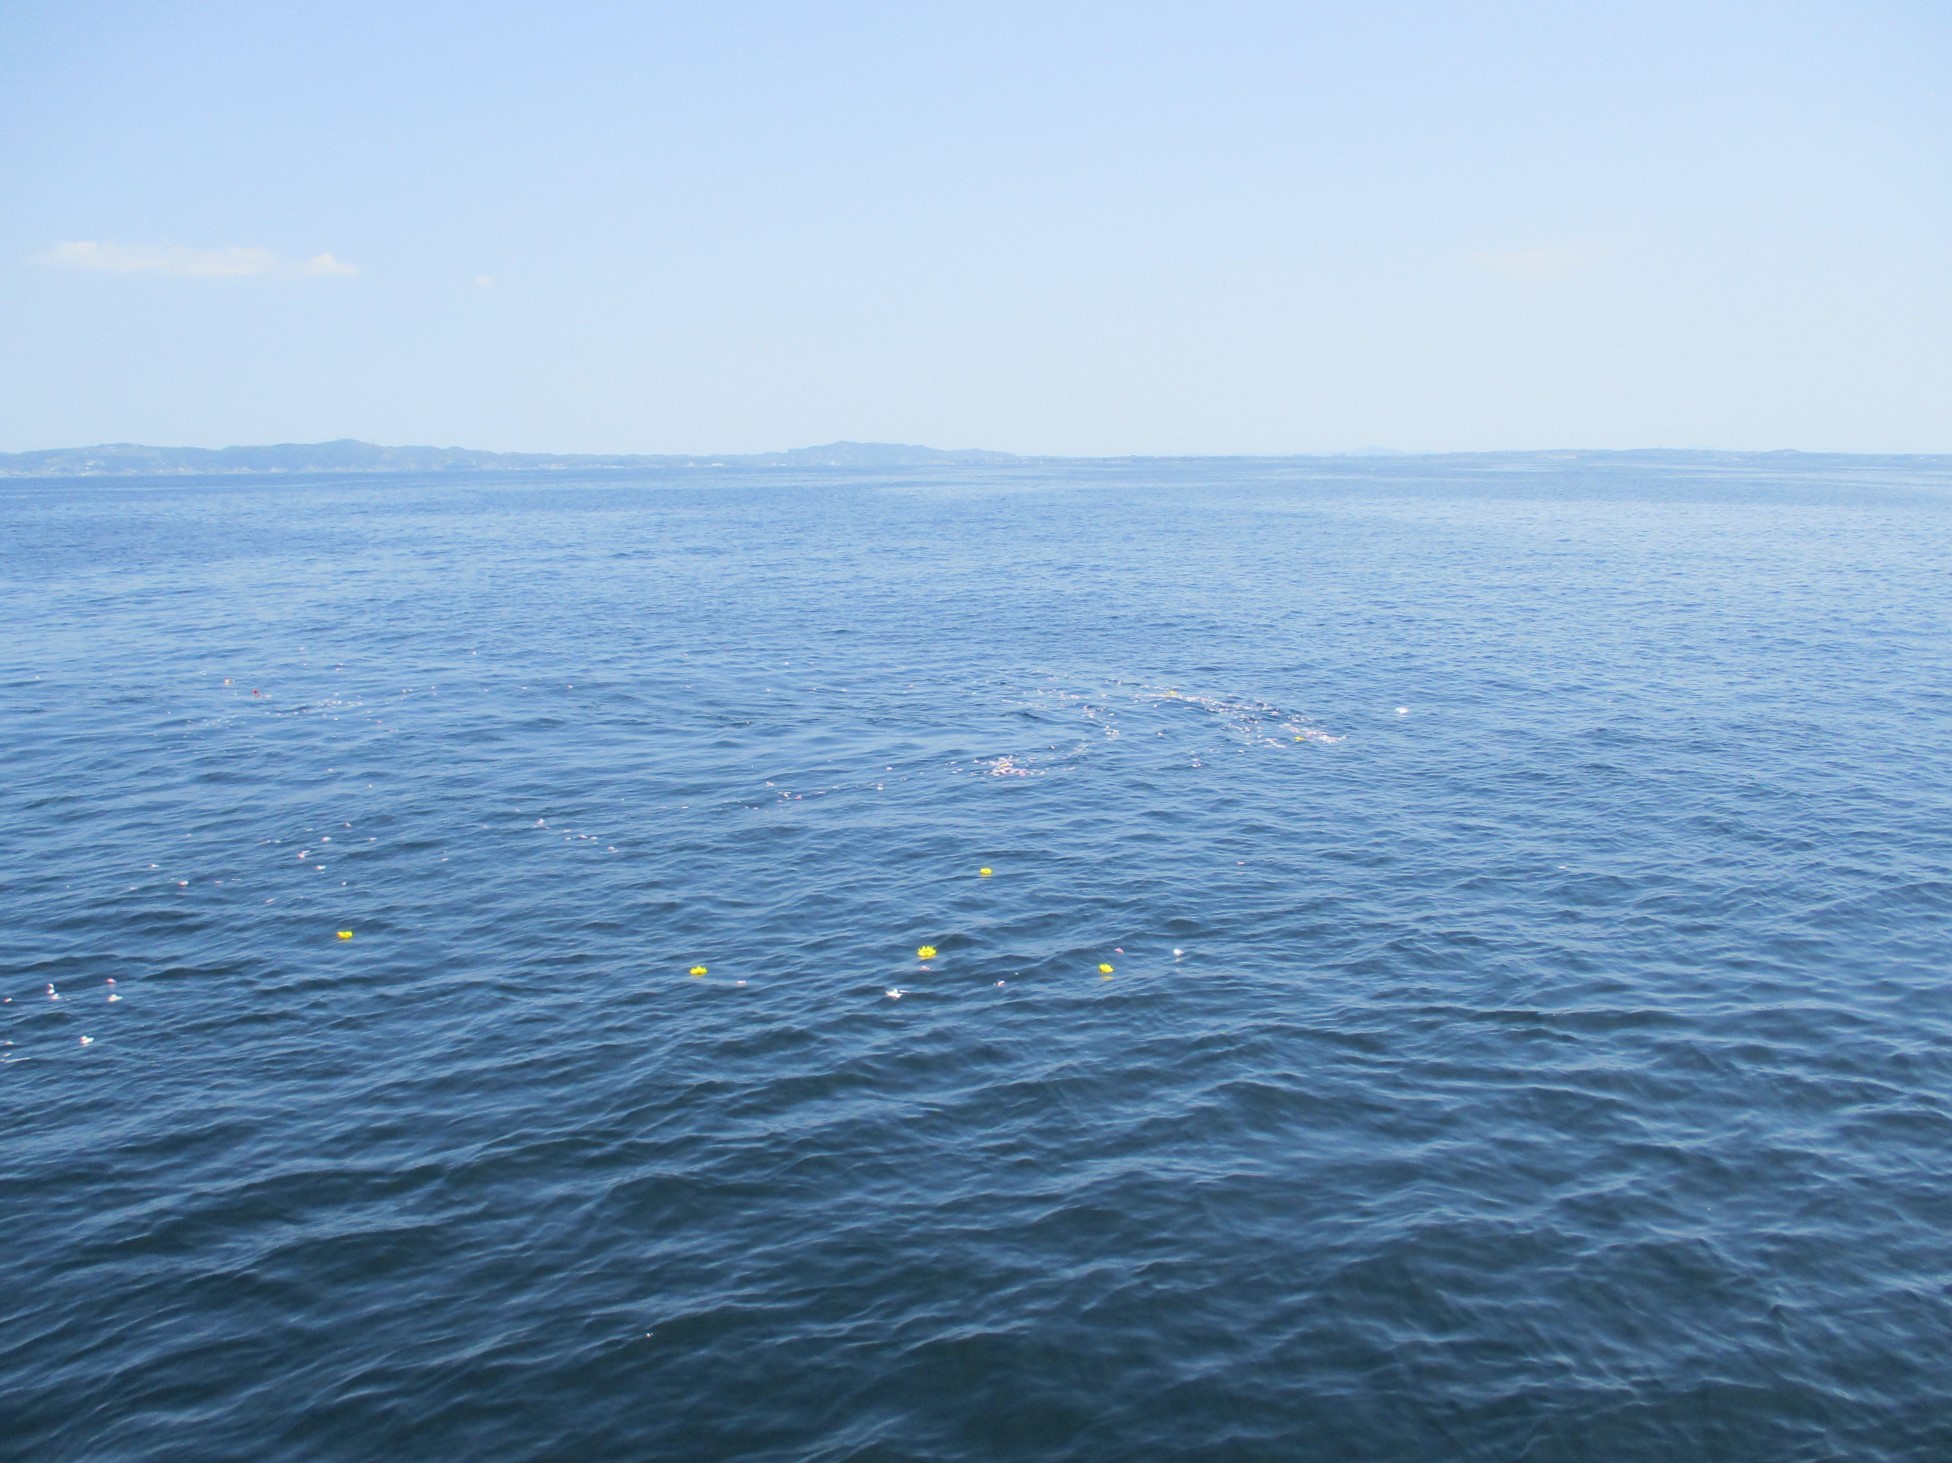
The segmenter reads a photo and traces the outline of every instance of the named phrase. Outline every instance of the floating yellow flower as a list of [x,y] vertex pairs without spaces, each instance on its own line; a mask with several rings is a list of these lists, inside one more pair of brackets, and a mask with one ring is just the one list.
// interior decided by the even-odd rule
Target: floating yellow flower
[[921,959],[926,960],[935,958],[937,954],[937,948],[931,945],[922,945],[917,948],[917,954]]
[[1098,967],[1100,973],[1107,976],[1111,975],[1115,969],[1110,963],[1100,963]]
[[978,872],[980,877],[991,877],[993,870],[986,866],[979,868]]
[[350,930],[341,930],[336,932],[337,938],[342,941],[350,941],[354,936],[354,932]]
[[704,977],[707,973],[707,967],[703,965],[695,965],[689,969],[689,975],[693,977]]

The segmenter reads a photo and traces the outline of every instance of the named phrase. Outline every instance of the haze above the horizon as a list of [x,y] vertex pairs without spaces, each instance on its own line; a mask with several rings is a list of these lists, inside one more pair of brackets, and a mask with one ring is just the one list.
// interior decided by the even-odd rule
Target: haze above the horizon
[[0,9],[0,452],[117,441],[199,445],[355,438],[553,452],[738,453],[844,439],[1079,455],[1680,446],[1894,452],[1952,450],[1952,14],[1937,4],[1543,4],[573,7],[26,4]]

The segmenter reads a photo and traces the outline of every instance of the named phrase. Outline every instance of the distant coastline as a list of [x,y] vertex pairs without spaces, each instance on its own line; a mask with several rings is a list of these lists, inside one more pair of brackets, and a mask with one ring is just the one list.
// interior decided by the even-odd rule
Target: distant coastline
[[[914,445],[846,441],[760,454],[595,454],[496,452],[455,447],[385,446],[345,439],[320,443],[211,448],[150,446],[125,443],[0,454],[0,478],[474,473],[715,468],[863,469],[1025,464],[1042,461],[1137,461],[1194,460],[1165,457],[1052,458],[978,449],[946,450]],[[1604,463],[1712,467],[1753,465],[1845,466],[1854,463],[1908,463],[1935,470],[1952,469],[1952,454],[1867,454],[1671,449],[1582,450],[1577,449],[1416,454],[1369,449],[1342,454],[1238,454],[1230,460],[1344,462],[1372,471],[1391,465],[1430,460],[1504,467]]]
[[681,454],[673,455],[543,453],[505,453],[455,447],[385,446],[349,439],[318,443],[213,448],[159,447],[125,443],[0,454],[0,477],[294,474],[344,473],[363,474],[575,470],[580,471],[688,467],[901,467],[935,464],[986,464],[1020,461],[1011,454],[978,450],[950,451],[900,444],[840,442],[773,453],[734,455]]

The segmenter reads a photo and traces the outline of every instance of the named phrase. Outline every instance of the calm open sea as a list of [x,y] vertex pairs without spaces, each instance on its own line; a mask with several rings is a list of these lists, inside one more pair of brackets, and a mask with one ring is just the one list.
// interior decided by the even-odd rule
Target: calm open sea
[[0,483],[0,1454],[38,1460],[1307,1458],[1440,1459],[1941,1459],[1952,1455],[1952,471],[1924,462],[1088,463],[975,469]]

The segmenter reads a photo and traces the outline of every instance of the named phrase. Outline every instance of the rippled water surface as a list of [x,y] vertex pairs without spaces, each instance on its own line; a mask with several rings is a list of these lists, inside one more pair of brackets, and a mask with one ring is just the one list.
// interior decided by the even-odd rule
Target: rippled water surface
[[44,482],[0,484],[0,996],[0,1453],[33,1459],[1947,1458],[1952,1444],[1952,476],[1927,464],[1780,463],[1105,464],[866,473]]

